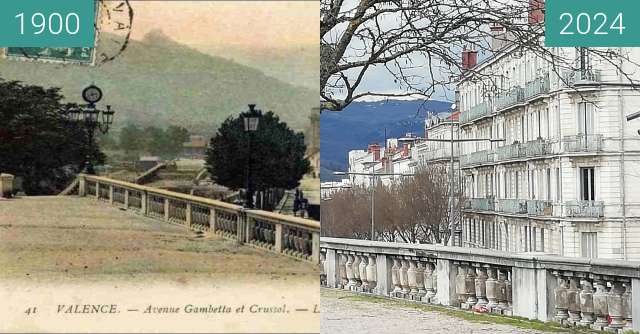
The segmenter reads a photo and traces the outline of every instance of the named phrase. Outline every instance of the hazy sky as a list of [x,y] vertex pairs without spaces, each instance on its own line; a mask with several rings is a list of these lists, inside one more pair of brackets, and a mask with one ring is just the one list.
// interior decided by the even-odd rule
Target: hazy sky
[[135,14],[132,38],[141,39],[151,30],[160,29],[171,38],[184,44],[193,45],[209,45],[213,46],[228,45],[239,47],[274,48],[282,48],[319,43],[319,1],[293,1],[289,2],[271,1],[131,1]]

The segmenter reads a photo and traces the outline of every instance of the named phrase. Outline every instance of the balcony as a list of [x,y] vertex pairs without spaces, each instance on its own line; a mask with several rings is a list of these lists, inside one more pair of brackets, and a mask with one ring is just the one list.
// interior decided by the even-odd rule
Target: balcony
[[572,69],[566,73],[564,78],[566,82],[569,86],[591,84],[598,83],[602,82],[601,74],[601,70],[587,69],[582,70],[580,69]]
[[476,198],[472,199],[469,199],[469,203],[466,208],[469,209],[483,211],[494,211],[495,209],[495,200],[490,198]]
[[544,156],[550,154],[550,147],[546,139],[539,138],[539,139],[522,144],[521,150],[525,157],[533,157]]
[[496,148],[496,161],[499,161],[515,159],[522,157],[522,151],[520,143],[513,143],[515,144],[503,146]]
[[460,118],[460,123],[466,123],[480,118],[488,115],[491,113],[491,109],[489,103],[483,102],[473,107],[468,111],[461,113]]
[[527,214],[535,216],[553,216],[553,202],[546,200],[527,200],[526,204],[527,210]]
[[524,102],[524,89],[520,87],[516,87],[503,95],[499,95],[496,99],[495,105],[497,110],[503,110],[513,106]]
[[565,203],[565,215],[568,217],[596,218],[604,217],[604,203],[601,201],[569,201]]
[[516,214],[528,214],[527,205],[527,200],[511,199],[498,199],[497,204],[496,211],[507,213]]
[[460,158],[460,162],[461,166],[466,166],[478,164],[489,163],[494,161],[494,153],[490,150],[485,150],[483,151],[475,152],[470,154],[462,155]]
[[550,89],[550,84],[549,75],[547,74],[540,77],[526,84],[524,92],[524,99],[528,100],[541,95],[549,93]]
[[602,134],[594,134],[590,135],[565,136],[563,140],[564,144],[564,151],[572,153],[583,152],[598,152],[602,150],[603,138]]

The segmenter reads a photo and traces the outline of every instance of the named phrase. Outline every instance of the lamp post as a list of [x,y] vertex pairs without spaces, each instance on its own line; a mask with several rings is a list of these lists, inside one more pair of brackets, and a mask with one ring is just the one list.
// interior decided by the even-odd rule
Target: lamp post
[[413,176],[416,174],[406,173],[375,173],[375,164],[371,163],[371,165],[373,168],[373,173],[348,172],[334,172],[333,174],[338,176],[355,175],[361,175],[368,176],[372,177],[372,181],[371,202],[371,235],[370,240],[374,241],[375,223],[375,178],[376,176],[380,177],[381,176],[403,176],[401,177],[409,176]]
[[254,104],[249,104],[249,110],[241,115],[244,121],[244,130],[247,135],[247,144],[249,153],[247,157],[245,187],[246,191],[246,195],[244,207],[250,209],[254,207],[253,198],[252,166],[252,141],[253,133],[257,131],[260,120],[262,117],[262,111],[255,109],[256,105]]
[[66,115],[69,120],[82,124],[87,132],[87,147],[89,151],[86,155],[85,160],[83,173],[91,175],[95,175],[95,170],[91,160],[91,155],[96,129],[103,134],[107,134],[113,122],[115,111],[112,110],[110,105],[106,106],[106,110],[97,109],[95,104],[102,99],[102,92],[96,85],[91,85],[82,91],[82,97],[88,104],[72,108],[66,111]]

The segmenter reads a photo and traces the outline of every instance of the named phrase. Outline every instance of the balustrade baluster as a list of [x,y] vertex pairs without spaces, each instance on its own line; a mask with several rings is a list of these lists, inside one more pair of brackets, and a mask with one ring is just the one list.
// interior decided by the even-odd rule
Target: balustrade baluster
[[596,318],[592,328],[600,330],[609,324],[607,319],[608,313],[607,297],[608,293],[606,287],[606,282],[600,277],[595,277],[595,282],[596,290],[593,294],[594,314]]
[[409,289],[409,292],[411,299],[415,299],[417,295],[418,291],[417,286],[417,282],[416,261],[414,260],[408,259],[410,260],[407,260],[409,267],[407,270],[407,277]]
[[392,283],[394,287],[392,294],[395,296],[396,293],[400,293],[402,289],[401,290],[400,275],[400,262],[398,258],[397,257],[393,257],[392,276]]
[[555,305],[556,313],[555,320],[562,323],[569,318],[568,309],[569,302],[567,294],[568,290],[568,284],[566,279],[562,275],[562,273],[554,272],[556,276],[558,284],[554,291]]
[[366,273],[367,263],[368,258],[366,255],[362,254],[358,256],[360,257],[359,271],[360,275],[360,279],[362,282],[362,291],[368,291],[369,287],[369,284],[367,278],[367,271]]
[[491,267],[487,268],[486,290],[486,295],[488,302],[485,306],[490,309],[490,310],[498,306],[497,292],[498,282],[496,278],[495,269]]
[[619,329],[624,326],[623,317],[623,304],[622,295],[625,291],[624,287],[622,282],[618,281],[614,281],[612,284],[609,295],[607,297],[608,311],[610,319],[609,327],[615,329]]
[[354,277],[355,285],[355,289],[359,288],[362,284],[362,282],[360,278],[359,263],[360,265],[360,258],[358,254],[354,254],[354,260],[352,266],[352,272]]
[[579,279],[575,277],[569,277],[569,287],[567,291],[568,314],[570,323],[573,324],[579,323],[581,320],[580,311],[581,313],[580,306],[580,300],[579,293],[580,291],[578,287],[579,283]]
[[402,289],[403,299],[410,291],[410,289],[408,280],[408,276],[409,262],[405,259],[401,259],[401,266],[399,271],[400,277],[400,282]]
[[477,300],[475,294],[475,280],[476,276],[475,272],[475,268],[467,264],[467,269],[465,279],[465,293],[467,297],[466,303],[468,308],[472,307],[476,304]]
[[354,256],[350,254],[347,254],[347,260],[345,264],[346,271],[346,275],[348,280],[347,289],[352,289],[350,288],[356,286],[356,282],[354,278],[353,267],[354,260]]
[[416,261],[415,259],[416,265],[416,270],[415,268],[416,276],[417,294],[416,299],[418,300],[422,300],[423,296],[427,295],[426,294],[426,291],[424,285],[424,265],[418,258]]
[[593,288],[592,283],[585,278],[582,282],[582,288],[579,294],[580,307],[581,313],[581,318],[580,324],[585,326],[590,325],[594,322],[594,315],[593,292],[594,292]]
[[432,303],[436,294],[436,287],[433,277],[438,275],[434,275],[434,265],[428,262],[425,264],[424,277],[424,285],[426,293],[425,294],[425,298],[422,299],[427,302]]
[[377,274],[376,255],[374,254],[369,254],[368,263],[366,270],[369,292],[373,292],[377,285]]
[[509,307],[508,303],[507,290],[507,273],[502,269],[497,269],[496,297],[498,304],[498,308],[504,310]]
[[348,256],[345,254],[341,253],[340,256],[340,262],[339,271],[341,286],[341,288],[346,289],[348,284],[349,284],[349,281],[347,273],[347,268]]
[[467,269],[464,264],[460,264],[457,266],[456,285],[456,292],[458,300],[461,304],[465,302],[468,296],[467,297],[466,286],[466,280],[465,282]]
[[475,292],[477,301],[475,305],[477,307],[481,307],[485,306],[488,302],[486,298],[486,282],[487,278],[486,269],[480,266],[477,270],[477,276],[475,282]]
[[321,250],[320,255],[320,280],[321,286],[326,286],[326,267],[325,269],[326,263],[326,255],[324,250]]

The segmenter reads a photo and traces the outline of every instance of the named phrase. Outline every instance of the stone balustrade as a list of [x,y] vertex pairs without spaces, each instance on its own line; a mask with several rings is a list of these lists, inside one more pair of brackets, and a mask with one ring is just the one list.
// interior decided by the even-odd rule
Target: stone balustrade
[[213,233],[238,242],[270,250],[274,252],[317,263],[320,257],[319,248],[320,223],[307,219],[258,210],[247,210],[240,206],[210,199],[135,184],[96,176],[79,175],[78,196],[92,196],[101,201],[107,202],[115,206],[170,223],[183,225],[194,230]]
[[342,289],[394,298],[400,298],[422,303],[436,304],[504,315],[518,316],[545,321],[555,321],[567,326],[588,326],[596,330],[604,330],[621,333],[629,329],[640,330],[640,324],[634,324],[633,319],[640,316],[640,262],[559,257],[554,255],[517,253],[436,245],[424,245],[330,238],[321,238],[321,284],[326,287]]

